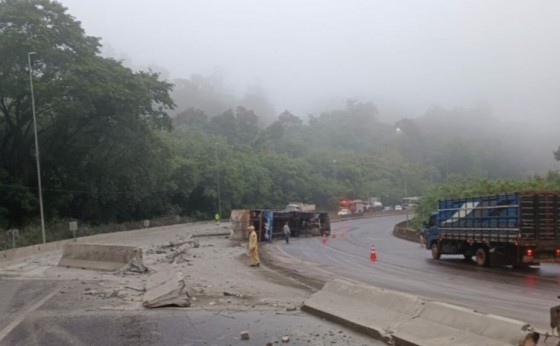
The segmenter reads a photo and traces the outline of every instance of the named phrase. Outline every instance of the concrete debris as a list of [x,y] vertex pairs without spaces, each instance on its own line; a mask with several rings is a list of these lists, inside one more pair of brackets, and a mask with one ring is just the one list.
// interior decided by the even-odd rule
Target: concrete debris
[[284,343],[288,343],[290,341],[290,337],[289,336],[285,336],[281,338],[283,344]]
[[123,299],[124,298],[122,297],[127,296],[121,292],[117,290],[112,289],[96,290],[89,288],[88,288],[84,291],[84,295],[88,295],[95,296],[106,299],[111,298],[119,298]]
[[226,296],[230,296],[243,299],[245,297],[241,294],[236,294],[228,292],[223,292],[223,295]]
[[149,269],[143,264],[143,260],[142,256],[138,257],[138,256],[132,259],[122,270],[123,275],[124,274],[141,274],[148,273]]
[[177,242],[171,242],[171,241],[167,244],[161,245],[161,248],[175,248],[180,247],[184,245],[188,245],[193,248],[198,248],[200,245],[198,241],[199,240],[188,239],[188,240]]
[[146,292],[143,299],[143,304],[145,307],[152,308],[168,306],[172,306],[187,307],[191,305],[191,300],[184,279],[184,275],[172,268],[150,275],[146,284]]
[[249,340],[250,338],[249,331],[242,331],[240,334],[241,341],[242,340]]
[[129,286],[125,286],[125,289],[128,289],[140,292],[145,292],[145,288],[141,288]]
[[[183,263],[189,261],[185,256],[189,254],[188,250],[191,248],[197,248],[200,246],[198,241],[194,240],[190,240],[182,243],[183,244],[165,256],[166,261],[169,263]],[[195,257],[197,256],[192,256]]]

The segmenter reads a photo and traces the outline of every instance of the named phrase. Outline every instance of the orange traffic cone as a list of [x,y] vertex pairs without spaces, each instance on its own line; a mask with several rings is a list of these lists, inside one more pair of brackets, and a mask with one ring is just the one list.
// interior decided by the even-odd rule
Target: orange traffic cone
[[322,237],[322,243],[325,244],[327,243],[327,238],[324,234]]
[[372,246],[370,254],[370,261],[374,262],[375,260],[376,262],[377,258],[376,251],[374,246]]
[[335,239],[336,238],[336,234],[333,230],[332,234],[332,238]]

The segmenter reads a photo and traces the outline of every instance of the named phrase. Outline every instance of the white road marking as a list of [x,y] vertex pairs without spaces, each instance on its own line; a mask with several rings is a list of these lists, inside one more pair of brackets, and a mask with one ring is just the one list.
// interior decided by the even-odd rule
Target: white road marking
[[16,319],[15,319],[2,330],[0,332],[0,342],[13,330],[22,322],[29,313],[36,310],[48,300],[56,294],[60,292],[57,286],[53,291],[31,306],[18,315]]

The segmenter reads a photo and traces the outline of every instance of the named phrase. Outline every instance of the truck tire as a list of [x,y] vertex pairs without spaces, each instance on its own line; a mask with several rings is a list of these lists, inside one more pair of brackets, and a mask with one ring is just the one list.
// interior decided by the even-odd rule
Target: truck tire
[[488,258],[489,254],[488,249],[483,247],[479,247],[476,251],[475,255],[476,259],[476,262],[478,266],[488,266]]
[[313,226],[311,229],[311,235],[314,236],[320,236],[321,234],[321,232],[318,226]]
[[431,246],[431,254],[433,259],[439,260],[441,258],[441,254],[438,247],[437,243],[433,243]]

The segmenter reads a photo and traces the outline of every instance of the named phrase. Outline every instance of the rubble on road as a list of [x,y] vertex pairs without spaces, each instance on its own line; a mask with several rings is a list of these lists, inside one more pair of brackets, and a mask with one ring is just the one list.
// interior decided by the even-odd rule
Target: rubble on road
[[[289,282],[287,286],[279,283],[284,281],[283,275],[264,268],[260,272],[251,271],[247,265],[249,260],[245,241],[218,236],[224,234],[224,229],[211,224],[202,223],[170,226],[98,235],[77,240],[76,244],[81,245],[99,243],[102,249],[119,249],[110,253],[115,254],[129,247],[136,248],[141,262],[132,260],[123,267],[109,271],[87,270],[59,265],[62,253],[62,244],[59,251],[35,255],[0,267],[0,275],[27,278],[55,278],[59,280],[79,280],[83,287],[75,300],[96,298],[102,300],[105,308],[140,309],[148,307],[176,305],[199,308],[247,310],[258,309],[285,311],[296,311],[311,292]],[[176,273],[168,275],[174,280],[162,280],[150,290],[151,284],[163,272]],[[95,245],[93,255],[104,254],[98,251]],[[62,292],[70,291],[64,288]]]
[[249,340],[250,338],[249,331],[242,331],[240,334],[241,341],[242,340]]
[[146,288],[143,300],[143,307],[152,308],[170,306],[189,307],[191,304],[191,299],[184,280],[184,275],[180,272],[172,268],[151,275],[146,283]]

